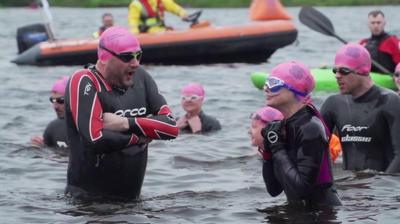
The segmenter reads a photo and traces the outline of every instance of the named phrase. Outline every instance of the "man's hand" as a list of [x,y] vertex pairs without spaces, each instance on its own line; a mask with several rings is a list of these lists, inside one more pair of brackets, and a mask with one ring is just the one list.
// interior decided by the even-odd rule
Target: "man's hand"
[[272,121],[266,127],[261,130],[261,135],[263,136],[264,140],[264,147],[266,151],[270,151],[273,153],[278,152],[276,151],[284,149],[285,142],[285,135],[284,122],[282,121]]
[[34,136],[32,137],[30,142],[32,146],[36,148],[40,148],[44,147],[44,140],[42,136]]
[[200,119],[198,115],[194,116],[193,116],[188,119],[188,123],[191,128],[192,132],[195,133],[200,132],[202,128],[201,120]]
[[108,130],[113,131],[123,132],[129,130],[129,122],[127,118],[123,117],[121,117],[112,113],[106,112],[108,113],[103,113],[103,125],[104,129]]

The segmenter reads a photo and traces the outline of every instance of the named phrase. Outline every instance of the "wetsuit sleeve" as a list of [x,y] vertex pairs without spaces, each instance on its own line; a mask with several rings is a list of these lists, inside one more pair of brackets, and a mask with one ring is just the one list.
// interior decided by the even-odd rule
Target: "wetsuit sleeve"
[[391,173],[396,173],[400,172],[400,138],[398,137],[400,128],[400,98],[396,95],[394,94],[390,96],[390,101],[386,104],[387,108],[383,111],[385,111],[385,116],[387,123],[389,127],[391,138],[394,157],[386,170],[386,172]]
[[283,190],[283,188],[279,181],[277,179],[274,173],[273,166],[273,162],[270,160],[263,162],[263,170],[262,170],[264,182],[266,186],[267,190],[270,195],[274,197],[280,194]]
[[328,97],[323,104],[320,111],[324,121],[330,132],[331,133],[332,133],[334,128],[335,128],[334,117],[334,107],[332,107],[333,105],[334,98],[330,97]]
[[291,192],[296,192],[296,195],[301,198],[305,197],[311,193],[314,188],[312,187],[316,182],[319,173],[324,151],[327,151],[328,145],[327,139],[323,137],[325,132],[323,126],[316,123],[319,119],[314,117],[309,124],[303,127],[296,138],[298,143],[296,160],[294,163],[289,157],[286,150],[279,150],[273,154],[272,159],[276,170],[276,174],[281,178],[284,189],[290,189]]
[[69,85],[69,109],[71,111],[73,120],[76,128],[80,135],[83,143],[86,147],[92,149],[97,153],[105,153],[120,150],[132,144],[135,144],[138,140],[138,136],[131,134],[127,134],[106,130],[103,129],[103,123],[102,116],[103,110],[97,92],[100,87],[93,76],[86,74],[77,74],[72,76]]
[[180,6],[172,0],[163,0],[163,4],[165,8],[165,10],[170,12],[180,17],[183,17],[187,15],[187,12]]
[[132,1],[129,6],[128,18],[128,22],[130,29],[131,32],[137,34],[139,33],[139,29],[141,13],[143,7],[142,6],[139,1]]
[[172,113],[166,102],[165,98],[159,93],[158,88],[154,80],[148,73],[143,70],[141,75],[143,75],[145,79],[145,84],[146,98],[148,106],[151,112],[151,116],[145,117],[140,117],[128,118],[129,122],[129,130],[130,132],[140,136],[145,136],[154,139],[167,140],[171,139],[175,139],[178,135],[179,129],[176,124],[176,121],[172,114]]

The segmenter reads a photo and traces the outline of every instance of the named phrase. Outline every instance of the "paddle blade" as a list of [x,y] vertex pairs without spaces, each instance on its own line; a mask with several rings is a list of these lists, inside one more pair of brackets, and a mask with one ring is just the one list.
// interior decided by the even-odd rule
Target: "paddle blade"
[[299,20],[305,25],[311,29],[326,35],[331,36],[336,36],[333,25],[332,24],[330,20],[324,15],[323,14],[312,7],[302,7],[299,14]]

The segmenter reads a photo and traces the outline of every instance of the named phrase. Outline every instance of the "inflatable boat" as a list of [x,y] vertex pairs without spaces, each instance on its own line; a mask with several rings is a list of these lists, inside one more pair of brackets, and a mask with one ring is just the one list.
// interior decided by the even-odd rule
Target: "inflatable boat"
[[[242,25],[219,27],[208,26],[183,30],[168,31],[161,33],[146,33],[137,35],[142,47],[143,52],[142,63],[147,64],[184,64],[228,63],[235,62],[257,63],[264,62],[278,49],[288,45],[295,41],[297,37],[297,31],[292,22],[290,17],[283,8],[279,1],[254,0],[250,8],[251,22]],[[56,65],[80,65],[97,62],[97,49],[98,39],[92,38],[48,40],[42,41],[46,39],[45,29],[29,31],[29,26],[24,32],[23,28],[17,32],[17,37],[20,54],[13,62],[20,65],[37,65],[41,66]]]
[[[337,92],[339,89],[336,80],[335,76],[332,72],[332,69],[322,68],[311,69],[311,72],[314,77],[316,83],[314,91],[318,91]],[[390,75],[383,74],[371,72],[370,75],[375,84],[379,86],[391,89],[396,89],[395,83]],[[264,86],[265,81],[268,75],[267,73],[261,72],[253,72],[250,77],[253,84],[256,88],[262,90]]]

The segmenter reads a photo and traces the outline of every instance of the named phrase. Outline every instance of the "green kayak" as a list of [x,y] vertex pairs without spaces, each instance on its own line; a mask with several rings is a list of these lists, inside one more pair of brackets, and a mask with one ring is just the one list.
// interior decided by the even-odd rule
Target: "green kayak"
[[[336,80],[335,75],[333,74],[331,69],[311,69],[311,73],[312,73],[315,79],[316,83],[315,91],[338,91],[338,86]],[[369,73],[375,83],[379,86],[394,89],[396,88],[392,78],[390,75],[385,75],[378,73]],[[254,86],[259,89],[263,89],[266,78],[268,74],[263,72],[255,72],[251,74],[251,80]]]

